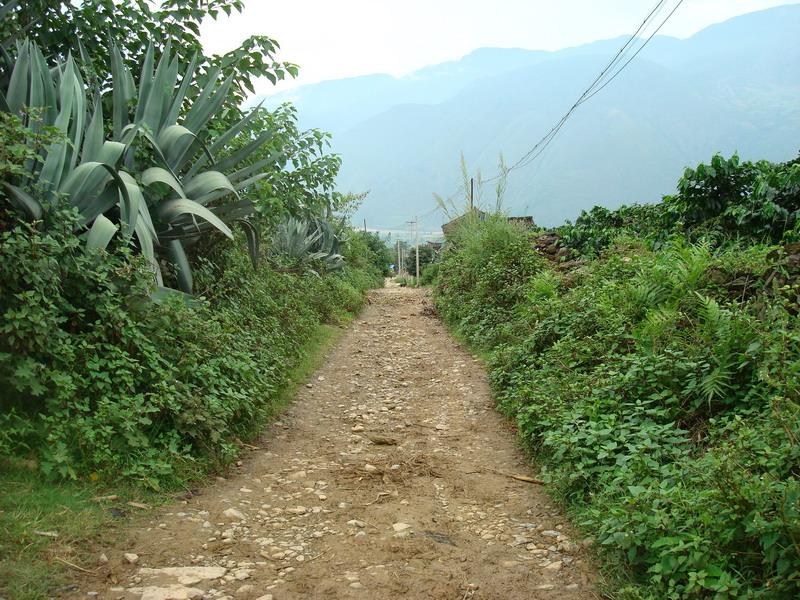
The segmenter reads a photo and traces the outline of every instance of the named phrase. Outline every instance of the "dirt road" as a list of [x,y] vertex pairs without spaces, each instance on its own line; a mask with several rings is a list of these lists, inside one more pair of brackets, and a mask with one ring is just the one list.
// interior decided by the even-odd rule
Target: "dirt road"
[[539,486],[508,475],[533,476],[507,423],[494,412],[484,370],[425,309],[426,292],[396,287],[379,290],[301,392],[287,413],[265,433],[258,448],[245,457],[237,471],[192,498],[161,509],[149,525],[131,532],[124,544],[104,551],[108,558],[95,575],[81,581],[76,597],[158,600],[190,598],[276,600],[303,598],[570,599],[597,598],[582,544]]

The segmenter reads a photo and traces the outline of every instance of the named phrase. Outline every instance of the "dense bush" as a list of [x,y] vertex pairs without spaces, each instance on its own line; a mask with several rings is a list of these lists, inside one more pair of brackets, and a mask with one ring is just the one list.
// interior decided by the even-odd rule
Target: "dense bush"
[[[431,264],[436,260],[436,255],[432,246],[425,244],[420,244],[418,249],[419,255],[419,260],[420,278],[426,267]],[[417,249],[414,247],[409,247],[408,251],[405,257],[404,264],[406,271],[410,274],[415,275],[417,266]]]
[[143,260],[118,247],[111,253],[87,253],[72,232],[76,216],[63,210],[45,231],[23,223],[0,234],[0,377],[4,392],[0,400],[0,454],[35,458],[45,472],[64,477],[129,478],[157,487],[230,461],[236,454],[238,441],[255,435],[271,411],[278,391],[304,353],[304,345],[323,321],[336,321],[360,308],[366,288],[380,283],[375,273],[349,266],[331,275],[280,273],[263,266],[255,272],[241,242],[237,247],[222,247],[212,261],[202,261],[195,273],[197,289],[206,296],[189,306],[179,296],[169,295],[159,303],[150,302],[152,271]]
[[344,248],[344,256],[347,263],[362,269],[370,270],[380,277],[390,277],[392,273],[390,266],[393,260],[391,251],[377,233],[358,231],[350,232]]
[[[491,348],[502,337],[505,330],[504,324],[510,321],[525,293],[525,283],[541,269],[545,261],[532,250],[532,241],[526,231],[498,216],[483,222],[476,220],[467,222],[452,235],[440,269],[438,289],[442,300],[440,309],[445,320],[456,325],[469,342],[480,348]],[[444,298],[459,298],[459,302],[447,302]]]
[[442,315],[470,342],[488,354],[491,378],[501,410],[516,420],[522,439],[540,465],[552,492],[571,510],[577,523],[593,536],[618,574],[631,581],[614,595],[620,598],[792,598],[800,596],[800,333],[796,273],[787,272],[781,252],[765,245],[730,242],[717,250],[709,243],[691,244],[678,237],[661,240],[657,250],[651,240],[612,236],[608,251],[576,270],[563,273],[538,257],[525,233],[499,220],[464,227],[443,258],[435,300]]
[[439,263],[435,262],[426,265],[422,272],[420,278],[420,284],[424,286],[428,286],[432,285],[436,283],[438,279]]
[[595,256],[623,231],[641,237],[646,237],[661,244],[674,233],[681,233],[694,240],[705,239],[717,241],[734,239],[761,243],[797,241],[800,211],[800,160],[780,163],[741,161],[736,154],[728,159],[716,154],[708,164],[700,164],[695,168],[688,168],[678,183],[677,193],[666,197],[659,204],[623,206],[613,211],[602,207],[582,212],[575,222],[559,228],[564,244],[585,256]]

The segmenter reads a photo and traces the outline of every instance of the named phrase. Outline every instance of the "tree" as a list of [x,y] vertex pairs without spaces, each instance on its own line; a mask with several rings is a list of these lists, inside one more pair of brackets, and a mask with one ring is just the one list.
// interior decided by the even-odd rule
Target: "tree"
[[[170,41],[181,65],[188,65],[194,55],[198,56],[197,76],[187,97],[191,99],[206,85],[208,76],[216,66],[221,68],[223,78],[231,77],[233,86],[224,106],[236,113],[248,94],[254,92],[253,81],[263,76],[273,82],[298,75],[298,67],[292,63],[276,61],[275,56],[280,44],[267,36],[251,36],[237,48],[223,55],[205,55],[200,39],[200,25],[207,16],[214,19],[243,10],[244,0],[163,0],[159,2],[144,0],[82,0],[77,7],[69,0],[1,0],[0,17],[7,11],[0,21],[0,38],[8,50],[13,48],[13,42],[28,37],[46,52],[50,61],[63,60],[70,54],[80,58],[84,76],[104,90],[112,83],[108,67],[111,62],[111,46],[115,43],[129,68],[135,71],[140,67],[149,45],[155,41],[162,43]],[[232,123],[236,118],[235,114],[228,117]]]
[[[419,246],[419,262],[420,272],[421,274],[425,266],[436,261],[436,255],[433,248],[429,245],[423,244]],[[409,274],[416,275],[416,252],[415,248],[410,246],[405,257],[405,267]]]

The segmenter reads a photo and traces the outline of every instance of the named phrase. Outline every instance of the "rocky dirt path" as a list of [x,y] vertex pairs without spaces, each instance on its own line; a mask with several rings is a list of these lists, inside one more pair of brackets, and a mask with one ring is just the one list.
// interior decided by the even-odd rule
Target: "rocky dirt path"
[[507,423],[494,412],[483,368],[451,338],[437,318],[428,316],[426,291],[394,287],[378,291],[283,417],[265,433],[259,445],[230,476],[189,499],[159,510],[150,525],[133,531],[123,547],[105,550],[108,560],[92,578],[82,580],[76,597],[159,600],[192,598],[262,600],[309,598],[564,599],[597,598],[582,544],[539,486],[508,475],[532,475]]

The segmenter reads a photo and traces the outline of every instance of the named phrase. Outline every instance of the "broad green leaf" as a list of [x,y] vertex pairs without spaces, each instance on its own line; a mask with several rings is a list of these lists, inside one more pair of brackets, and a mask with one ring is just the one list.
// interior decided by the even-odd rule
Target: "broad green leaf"
[[181,84],[172,101],[172,103],[165,117],[164,122],[164,126],[170,126],[176,123],[188,90],[193,80],[198,58],[197,52],[195,53],[183,74]]
[[247,242],[249,255],[254,269],[258,268],[260,256],[260,237],[258,231],[252,223],[245,219],[237,219],[235,222],[241,226],[245,234]]
[[123,171],[119,171],[118,176],[121,202],[120,209],[120,216],[123,228],[123,234],[125,239],[129,239],[136,230],[137,221],[141,212],[141,207],[147,205],[139,186],[135,179],[130,175]]
[[18,54],[11,75],[10,80],[6,94],[6,101],[10,111],[14,114],[21,114],[24,108],[28,105],[29,87],[29,78],[31,74],[31,58],[32,44],[27,41],[20,45]]
[[233,238],[232,232],[225,223],[207,208],[191,200],[183,199],[166,201],[157,210],[158,217],[164,222],[169,224],[184,216],[196,216],[206,221],[228,237]]
[[117,227],[107,218],[103,215],[99,215],[95,220],[91,228],[88,233],[85,250],[87,254],[99,249],[105,249],[111,240],[117,232]]
[[167,251],[169,258],[176,270],[176,275],[180,290],[190,295],[193,290],[193,279],[190,265],[181,241],[177,240],[171,240],[167,246]]
[[177,169],[185,152],[189,148],[196,138],[196,135],[186,128],[179,125],[171,125],[163,130],[157,137],[157,143],[163,154],[168,165],[173,169]]
[[[233,126],[221,135],[217,137],[209,147],[209,154],[213,156],[223,151],[226,145],[237,135],[257,116],[262,103],[258,105]],[[198,157],[187,172],[188,176],[193,176],[210,160],[208,155]]]
[[42,216],[42,208],[40,203],[26,192],[19,188],[4,181],[3,180],[0,184],[6,190],[7,196],[11,204],[25,215],[28,220],[39,220]]
[[102,109],[99,99],[95,99],[92,117],[87,128],[81,158],[82,162],[93,161],[97,161],[104,142],[103,119]]
[[196,176],[184,184],[184,189],[188,198],[201,197],[216,191],[226,190],[230,193],[236,194],[236,191],[228,178],[223,173],[216,171],[207,171]]
[[215,87],[214,93],[202,101],[199,98],[193,102],[192,107],[187,114],[183,124],[190,130],[196,133],[200,132],[206,125],[210,117],[218,112],[226,98],[233,79],[233,73],[220,85],[216,87],[216,78],[210,78],[209,83],[207,87]]
[[[213,165],[214,169],[224,172],[231,170],[243,160],[250,156],[253,152],[264,145],[267,141],[273,137],[274,133],[270,131],[261,133],[255,140],[225,158],[218,161]],[[277,160],[278,156],[273,160]]]
[[186,196],[182,186],[172,173],[165,169],[158,167],[152,167],[142,172],[142,182],[146,187],[158,183],[162,183],[168,186],[176,192],[180,197],[185,198]]

